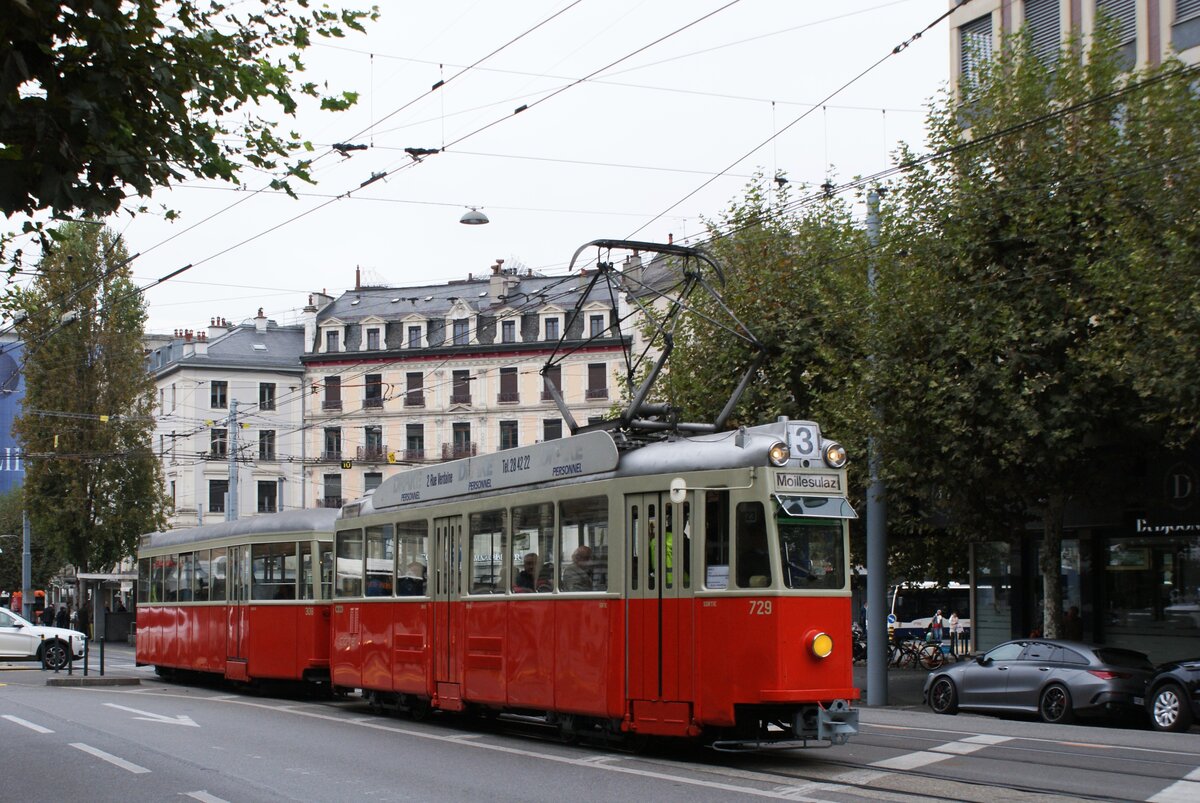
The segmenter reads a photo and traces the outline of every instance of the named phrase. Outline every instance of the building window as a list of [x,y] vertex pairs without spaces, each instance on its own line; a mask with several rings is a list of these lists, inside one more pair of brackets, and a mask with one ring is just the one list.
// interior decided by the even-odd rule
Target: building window
[[367,329],[367,350],[380,350],[380,329]]
[[453,322],[453,345],[468,345],[470,341],[469,319],[455,319]]
[[518,369],[514,367],[500,368],[500,386],[498,398],[498,403],[515,403],[519,402],[518,384]]
[[552,341],[557,341],[560,336],[560,320],[556,317],[550,317],[545,319],[545,340]]
[[471,404],[470,381],[470,374],[469,370],[453,370],[452,375],[451,404]]
[[543,385],[542,400],[546,401],[554,399],[550,389],[551,382],[562,396],[561,365],[557,365],[547,367],[543,369]]
[[505,343],[515,343],[517,339],[516,336],[516,321],[511,319],[501,321],[501,340]]
[[382,472],[364,472],[364,493],[372,491],[378,488],[382,482]]
[[341,507],[342,501],[341,474],[325,474],[323,477],[323,494],[320,507],[331,508]]
[[341,432],[341,428],[325,428],[324,433],[324,445],[322,459],[326,461],[340,461],[342,449]]
[[504,450],[518,447],[518,421],[513,420],[499,421],[500,431],[500,444],[499,449]]
[[548,441],[558,439],[562,437],[562,419],[545,419],[543,422],[543,441]]
[[603,336],[605,328],[604,321],[604,315],[600,314],[591,314],[589,318],[590,336],[594,338]]
[[339,351],[339,332],[331,330],[325,333],[325,352],[335,352]]
[[1136,0],[1097,0],[1096,8],[1098,18],[1108,17],[1116,24],[1118,40],[1118,59],[1123,69],[1132,69],[1136,63]]
[[330,376],[325,379],[325,392],[322,406],[324,410],[342,410],[341,387],[341,378],[338,376]]
[[424,407],[425,405],[423,390],[423,374],[419,372],[411,372],[406,374],[406,393],[404,403],[405,407]]
[[228,454],[228,433],[227,429],[211,429],[210,440],[210,452],[213,457],[226,457]]
[[454,459],[474,456],[475,449],[471,439],[471,424],[467,422],[454,422],[452,426],[452,444],[443,449],[443,459]]
[[272,430],[264,430],[259,432],[259,460],[276,460],[276,433]]
[[384,449],[382,427],[378,425],[364,427],[364,444],[357,458],[367,462],[381,462],[384,458]]
[[1182,51],[1200,44],[1200,0],[1176,0],[1174,23],[1172,27],[1172,44],[1176,51]]
[[259,388],[259,406],[261,410],[276,410],[276,385],[273,383],[260,383]]
[[405,455],[405,461],[419,461],[425,459],[424,428],[424,424],[418,423],[411,423],[406,425]]
[[364,408],[383,408],[383,386],[381,374],[367,374],[365,378]]
[[420,348],[422,337],[422,327],[414,325],[407,327],[407,347],[413,349]]
[[257,484],[257,511],[260,513],[273,513],[278,511],[278,483],[272,479],[267,481],[259,481]]
[[223,513],[226,509],[226,498],[229,488],[228,480],[209,480],[209,512],[216,513]]
[[1052,68],[1057,59],[1061,45],[1061,0],[1025,0],[1025,21],[1031,36],[1034,56],[1044,65]]
[[608,399],[607,376],[607,368],[606,364],[600,363],[598,364],[588,364],[588,385],[586,391],[586,399],[591,400]]
[[210,391],[210,407],[216,409],[223,409],[228,407],[228,381],[212,381]]

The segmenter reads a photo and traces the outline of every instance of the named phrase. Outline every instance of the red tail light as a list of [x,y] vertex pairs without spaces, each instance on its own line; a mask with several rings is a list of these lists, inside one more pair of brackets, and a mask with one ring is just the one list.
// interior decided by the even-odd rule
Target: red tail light
[[1103,680],[1122,679],[1127,679],[1133,676],[1129,673],[1115,672],[1107,670],[1088,670],[1089,673]]

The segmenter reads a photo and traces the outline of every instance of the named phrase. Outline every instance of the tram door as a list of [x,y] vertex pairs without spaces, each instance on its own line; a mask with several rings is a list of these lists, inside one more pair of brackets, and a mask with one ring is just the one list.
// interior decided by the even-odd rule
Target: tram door
[[227,658],[232,661],[245,661],[247,657],[246,645],[249,636],[247,619],[250,588],[250,577],[251,565],[249,544],[229,547],[227,563],[228,624],[227,629]]
[[668,492],[626,495],[626,592],[629,600],[627,633],[628,689],[634,708],[633,714],[645,731],[654,732],[656,726],[644,720],[657,720],[664,732],[674,732],[678,726],[686,727],[690,719],[690,703],[694,695],[693,672],[694,625],[692,603],[690,502],[673,504]]
[[462,578],[463,516],[434,519],[433,571],[432,575],[433,617],[432,650],[435,691],[443,708],[460,708],[461,656],[460,644],[462,623],[457,601],[460,595]]

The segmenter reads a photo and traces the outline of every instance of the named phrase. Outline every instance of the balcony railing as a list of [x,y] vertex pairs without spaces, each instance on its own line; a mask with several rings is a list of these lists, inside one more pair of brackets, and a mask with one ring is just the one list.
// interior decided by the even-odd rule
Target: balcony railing
[[322,402],[322,409],[326,411],[335,411],[342,410],[342,399],[324,399]]
[[450,399],[450,404],[471,404],[471,393],[452,393]]
[[342,497],[338,496],[327,496],[316,499],[316,506],[322,508],[340,508],[342,505]]
[[515,392],[499,392],[497,399],[498,403],[503,404],[511,404],[519,402],[519,393],[514,391]]
[[363,408],[382,408],[384,405],[384,401],[382,397],[366,397],[363,401]]
[[365,462],[386,462],[387,458],[387,450],[386,446],[359,446],[357,449],[357,460]]
[[471,443],[469,444],[443,444],[442,449],[442,460],[449,460],[476,456],[477,450],[477,443]]
[[554,397],[551,392],[547,389],[543,389],[541,393],[541,401],[552,401]]
[[320,460],[324,462],[337,462],[342,460],[342,453],[340,449],[335,451],[331,450],[322,451]]
[[407,449],[403,451],[403,460],[409,462],[418,461],[422,461],[426,459],[426,452],[424,448],[418,448],[414,449]]
[[608,387],[602,387],[600,388],[588,388],[585,392],[585,397],[587,400],[606,399],[608,398]]
[[404,401],[404,407],[425,407],[425,399],[423,393],[413,393],[411,392],[406,394]]

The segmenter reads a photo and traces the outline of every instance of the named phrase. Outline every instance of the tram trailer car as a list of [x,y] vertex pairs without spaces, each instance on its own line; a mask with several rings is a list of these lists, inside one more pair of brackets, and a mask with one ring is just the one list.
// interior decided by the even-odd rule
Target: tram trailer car
[[138,665],[154,665],[161,674],[185,671],[209,673],[237,681],[275,680],[329,682],[331,551],[336,508],[291,511],[142,536],[139,550],[136,657]]
[[346,505],[336,523],[330,668],[334,686],[361,689],[373,706],[396,705],[421,715],[432,709],[536,715],[571,737],[584,732],[706,738],[719,748],[740,749],[768,744],[843,743],[858,730],[852,664],[847,520],[856,517],[846,497],[845,450],[822,437],[816,423],[781,419],[773,424],[666,440],[620,451],[609,432],[595,431],[528,447],[405,471],[388,479],[366,499]]

